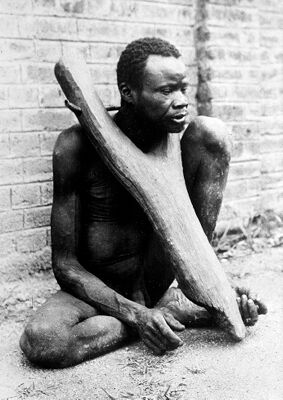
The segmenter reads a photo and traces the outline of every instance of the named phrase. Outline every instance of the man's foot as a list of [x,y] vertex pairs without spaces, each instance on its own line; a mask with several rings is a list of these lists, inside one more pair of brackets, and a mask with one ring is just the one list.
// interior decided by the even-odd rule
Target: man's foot
[[[170,313],[174,316],[174,318],[187,327],[208,327],[214,325],[214,320],[210,313],[204,308],[200,307],[188,300],[179,287],[170,287],[165,294],[160,300],[155,307]],[[236,287],[238,288],[235,288],[236,298],[241,316],[245,325],[248,326],[253,326],[258,320],[259,315],[267,313],[267,306],[259,299],[257,295],[253,294],[249,289]]]
[[212,326],[213,322],[212,317],[207,310],[203,308],[198,306],[190,301],[183,293],[180,288],[174,287],[170,287],[165,294],[160,300],[155,307],[161,310],[171,313],[174,317],[174,318],[187,327],[205,327]]

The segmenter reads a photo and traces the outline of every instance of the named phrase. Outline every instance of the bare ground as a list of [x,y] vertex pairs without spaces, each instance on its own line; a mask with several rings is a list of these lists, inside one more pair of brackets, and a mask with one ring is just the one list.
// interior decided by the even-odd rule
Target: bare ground
[[12,295],[7,299],[6,313],[0,327],[0,399],[44,399],[65,400],[113,399],[155,400],[170,399],[197,400],[283,400],[283,351],[282,347],[283,319],[283,247],[265,249],[263,253],[222,261],[224,267],[236,283],[253,288],[265,299],[270,312],[261,318],[256,327],[250,328],[246,339],[240,343],[232,343],[221,331],[204,329],[192,329],[180,334],[185,342],[184,346],[161,357],[154,356],[139,342],[78,366],[63,370],[42,370],[30,365],[24,358],[18,346],[18,340],[27,316],[51,293],[57,288],[54,279],[45,273],[40,277],[32,277],[24,282],[10,283],[9,290]]

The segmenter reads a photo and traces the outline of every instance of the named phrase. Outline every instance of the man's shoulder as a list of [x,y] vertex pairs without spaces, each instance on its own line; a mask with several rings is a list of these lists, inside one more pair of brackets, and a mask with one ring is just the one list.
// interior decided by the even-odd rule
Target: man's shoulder
[[83,131],[80,125],[76,124],[64,130],[59,134],[55,144],[54,149],[53,156],[57,157],[62,156],[67,156],[71,154],[78,154],[85,146],[83,135]]
[[192,119],[192,120],[189,124],[187,130],[192,130],[196,131],[200,134],[203,134],[215,132],[219,132],[219,131],[223,132],[223,130],[227,130],[227,126],[226,125],[222,120],[218,118],[199,115]]
[[217,145],[225,142],[230,139],[229,130],[227,126],[221,119],[213,117],[202,116],[198,116],[191,120],[182,138],[183,146],[185,146],[186,142],[196,141],[200,141],[203,145]]

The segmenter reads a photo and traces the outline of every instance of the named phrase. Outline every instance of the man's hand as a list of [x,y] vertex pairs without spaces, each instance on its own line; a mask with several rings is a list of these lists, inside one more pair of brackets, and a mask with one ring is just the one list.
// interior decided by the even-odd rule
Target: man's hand
[[267,314],[267,308],[263,302],[254,294],[248,289],[241,287],[235,288],[239,310],[241,314],[244,324],[248,326],[254,326],[257,321],[260,314]]
[[172,315],[167,312],[163,312],[156,309],[151,309],[145,308],[136,316],[136,322],[135,326],[140,336],[143,341],[155,354],[159,355],[163,354],[168,350],[172,350],[183,344],[182,340],[171,330],[182,331],[186,327],[176,320]]

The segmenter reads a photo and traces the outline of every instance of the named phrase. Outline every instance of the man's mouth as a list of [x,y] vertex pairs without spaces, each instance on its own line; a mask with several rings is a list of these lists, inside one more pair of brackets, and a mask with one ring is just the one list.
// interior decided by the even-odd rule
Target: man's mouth
[[172,116],[171,119],[172,120],[176,122],[181,123],[185,122],[187,115],[187,113],[183,113],[181,114],[177,114]]

